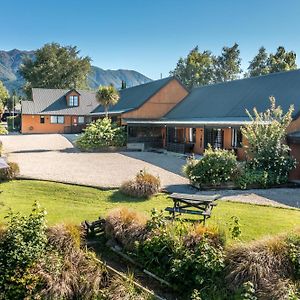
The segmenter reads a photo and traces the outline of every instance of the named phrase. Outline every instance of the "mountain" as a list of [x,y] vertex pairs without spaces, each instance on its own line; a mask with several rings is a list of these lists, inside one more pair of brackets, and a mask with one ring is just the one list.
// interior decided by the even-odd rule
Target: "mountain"
[[[34,58],[35,52],[33,51],[24,51],[15,49],[8,51],[0,51],[0,79],[11,93],[14,89],[17,91],[21,92],[24,80],[18,71],[24,57],[25,56],[29,56],[30,58]],[[137,85],[151,81],[151,79],[136,71],[132,70],[105,70],[95,66],[92,66],[90,74],[88,76],[88,83],[91,89],[96,89],[100,85],[105,85],[112,84],[120,89],[122,80],[126,82],[127,87],[131,87]]]

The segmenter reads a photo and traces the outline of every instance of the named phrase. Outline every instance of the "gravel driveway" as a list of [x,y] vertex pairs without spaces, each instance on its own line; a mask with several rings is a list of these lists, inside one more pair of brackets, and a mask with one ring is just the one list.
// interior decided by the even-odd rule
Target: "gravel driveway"
[[160,177],[163,187],[176,187],[188,184],[188,180],[180,175],[181,169],[186,160],[176,156],[145,152],[143,153],[133,153],[129,152],[119,153],[83,153],[78,151],[69,140],[72,140],[72,136],[67,138],[59,134],[37,134],[35,135],[10,135],[1,137],[6,154],[9,160],[17,162],[20,166],[21,176],[28,178],[43,179],[107,188],[119,187],[124,181],[133,178],[138,171],[144,168],[153,174]]
[[100,153],[83,153],[77,150],[73,145],[74,135],[65,136],[58,134],[48,134],[40,135],[15,135],[1,136],[5,151],[10,161],[14,161],[19,164],[21,172],[21,176],[28,178],[50,180],[61,182],[79,184],[104,188],[112,188],[119,187],[126,180],[133,178],[138,171],[145,168],[153,174],[160,177],[163,187],[172,192],[194,193],[207,194],[220,194],[224,200],[243,202],[265,205],[278,206],[284,207],[289,206],[300,208],[300,189],[276,189],[240,191],[236,190],[216,191],[198,191],[192,188],[188,184],[188,180],[181,175],[181,169],[186,160],[182,157],[170,154],[162,154],[147,152]]

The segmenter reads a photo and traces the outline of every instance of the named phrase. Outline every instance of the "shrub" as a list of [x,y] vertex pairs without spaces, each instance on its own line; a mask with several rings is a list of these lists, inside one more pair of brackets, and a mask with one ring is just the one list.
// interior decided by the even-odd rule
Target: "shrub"
[[226,276],[228,287],[235,290],[243,286],[244,282],[251,282],[256,292],[255,295],[262,298],[259,299],[283,299],[287,295],[292,284],[291,280],[293,275],[293,267],[288,256],[289,250],[286,241],[284,237],[277,237],[275,238],[262,240],[249,245],[238,245],[228,249],[227,254],[227,278]]
[[8,133],[7,129],[2,125],[4,124],[0,124],[0,135],[4,135],[8,134]]
[[80,230],[76,227],[68,225],[61,225],[46,229],[45,212],[39,208],[38,204],[35,204],[31,213],[28,217],[17,214],[9,213],[8,220],[7,228],[0,234],[0,299],[96,299],[100,294],[100,288],[103,287],[107,276],[105,268],[97,261],[92,253],[80,247],[78,240],[82,234]]
[[32,292],[29,287],[37,284],[38,280],[37,276],[29,271],[36,261],[40,259],[44,253],[46,247],[47,241],[46,231],[45,212],[39,208],[38,204],[35,203],[31,214],[27,217],[17,214],[9,213],[8,218],[7,230],[2,234],[0,242],[0,299],[4,294],[7,299],[23,299],[26,294]]
[[106,235],[110,238],[112,238],[116,241],[126,249],[133,249],[135,246],[135,242],[143,240],[145,238],[146,230],[146,217],[142,214],[134,211],[127,208],[119,208],[114,210],[109,213],[105,223],[105,229]]
[[248,158],[248,165],[250,169],[268,173],[268,177],[273,179],[268,181],[278,184],[287,182],[289,173],[296,165],[296,161],[290,155],[290,148],[285,144],[287,130],[292,120],[293,106],[291,106],[286,114],[284,114],[282,108],[276,105],[275,99],[270,97],[271,107],[264,112],[260,113],[255,109],[253,111],[253,116],[247,111],[248,115],[252,122],[241,129],[244,136],[248,142],[245,147]]
[[107,289],[104,290],[103,294],[101,299],[106,300],[125,300],[123,299],[130,300],[153,300],[153,297],[148,294],[138,291],[134,285],[132,276],[128,276],[127,280],[122,279],[118,277],[114,277],[111,281]]
[[10,167],[4,169],[0,169],[0,181],[5,181],[14,179],[20,174],[20,170],[18,164],[13,162],[8,162],[8,166]]
[[145,171],[146,170],[141,170],[136,176],[134,180],[127,181],[123,183],[120,189],[120,191],[126,195],[132,196],[135,197],[149,197],[159,192],[161,184],[160,183],[160,179]]
[[77,146],[83,150],[94,150],[106,148],[111,147],[120,147],[125,145],[126,141],[126,136],[124,128],[117,125],[116,123],[112,123],[111,119],[107,118],[102,118],[104,119],[99,119],[89,124],[82,135],[76,142]]
[[19,130],[21,125],[21,116],[19,115],[15,116],[8,116],[7,118],[7,122],[8,130],[11,131],[15,130]]
[[216,186],[231,180],[237,168],[237,163],[235,154],[231,151],[220,149],[212,149],[210,145],[205,151],[203,158],[197,161],[193,159],[188,160],[187,165],[183,168],[186,175],[192,183],[201,185],[211,185]]
[[212,287],[218,276],[222,272],[224,265],[224,253],[223,249],[224,241],[224,235],[214,228],[206,227],[197,224],[193,225],[180,221],[173,222],[160,220],[159,215],[153,214],[152,219],[148,221],[147,227],[149,231],[145,239],[136,243],[136,257],[141,264],[156,274],[169,281],[176,287],[185,289],[196,288]]
[[42,299],[94,299],[100,294],[100,288],[104,285],[107,276],[105,268],[96,260],[93,253],[80,248],[78,244],[78,236],[82,235],[79,229],[73,226],[67,225],[59,225],[51,228],[47,231],[48,243],[48,249],[46,254],[34,268],[32,272],[38,275],[40,288],[34,293]]

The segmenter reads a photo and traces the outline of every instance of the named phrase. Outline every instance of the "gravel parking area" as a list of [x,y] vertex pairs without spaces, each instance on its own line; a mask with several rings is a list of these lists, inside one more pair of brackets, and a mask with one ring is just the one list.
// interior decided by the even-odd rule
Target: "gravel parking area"
[[[20,166],[21,176],[28,178],[42,179],[107,188],[119,187],[124,181],[133,178],[138,171],[144,168],[153,174],[160,177],[163,187],[175,187],[189,184],[188,180],[180,175],[180,170],[185,161],[184,159],[179,157],[154,153],[143,153],[142,155],[130,152],[118,153],[83,153],[77,150],[65,136],[58,134],[38,134],[34,135],[10,135],[1,137],[6,154],[9,160],[17,162]],[[177,166],[168,169],[167,166]]]
[[242,191],[238,190],[212,191],[199,191],[190,187],[187,179],[182,176],[181,169],[185,162],[185,158],[179,155],[144,152],[102,153],[83,153],[77,150],[72,143],[75,137],[74,135],[46,134],[42,135],[10,135],[1,137],[8,160],[17,162],[20,167],[22,177],[36,179],[48,180],[106,188],[114,188],[118,187],[126,180],[133,178],[138,171],[145,168],[151,173],[160,177],[163,187],[170,192],[195,193],[208,194],[220,194],[223,200],[242,202],[283,207],[293,207],[300,208],[300,189],[283,188],[279,189],[253,190]]

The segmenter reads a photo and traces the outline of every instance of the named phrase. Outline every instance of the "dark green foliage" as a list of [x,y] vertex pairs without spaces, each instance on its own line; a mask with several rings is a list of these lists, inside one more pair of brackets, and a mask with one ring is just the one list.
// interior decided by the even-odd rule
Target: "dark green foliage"
[[200,53],[198,46],[190,51],[186,58],[180,58],[174,70],[170,72],[170,75],[175,76],[189,89],[199,86],[206,85],[212,83],[222,82],[237,79],[242,71],[240,67],[241,65],[240,51],[238,48],[238,44],[235,44],[231,47],[223,47],[222,52],[220,56],[213,56],[211,52],[207,50]]
[[30,216],[23,216],[9,212],[8,218],[7,228],[0,232],[0,299],[97,299],[100,294],[100,289],[103,285],[106,275],[106,269],[96,260],[94,255],[86,250],[81,248],[81,241],[82,233],[77,227],[73,226],[64,225],[47,228],[45,218],[45,212],[35,203]]
[[6,107],[9,112],[12,112],[17,104],[20,103],[20,97],[17,95],[15,90],[14,90],[11,96],[5,99],[4,103]]
[[296,165],[295,159],[290,156],[290,149],[285,142],[287,129],[292,121],[293,106],[289,108],[288,112],[284,113],[281,107],[276,105],[275,99],[271,96],[270,101],[270,108],[265,111],[260,113],[255,108],[253,111],[253,116],[247,111],[252,122],[241,129],[243,135],[247,141],[247,145],[245,147],[248,159],[245,172],[245,178],[241,180],[249,183],[249,178],[248,169],[255,171],[255,181],[261,177],[263,186],[285,183],[287,182],[289,173]]
[[15,116],[8,116],[7,118],[7,122],[8,130],[11,131],[16,130],[20,130],[21,122],[21,116],[19,115]]
[[139,262],[147,269],[151,271],[172,283],[173,286],[181,290],[187,290],[191,288],[208,289],[203,295],[210,294],[210,288],[215,289],[215,283],[220,279],[224,266],[224,239],[218,230],[200,225],[191,225],[184,222],[173,222],[167,221],[159,214],[153,212],[151,218],[146,226],[148,233],[144,239],[136,241],[136,250],[133,254]]
[[199,52],[199,48],[196,47],[190,51],[186,58],[180,58],[174,70],[170,72],[170,75],[175,76],[189,89],[199,86],[206,85],[212,82],[213,74],[213,59],[212,55],[210,51]]
[[[3,84],[1,80],[0,83],[0,103],[5,104],[3,103],[7,103],[6,102],[9,97],[9,93],[5,86]],[[4,113],[2,112],[4,111],[0,111],[0,114]]]
[[100,86],[96,94],[96,98],[97,100],[104,108],[106,116],[107,119],[108,117],[108,111],[109,107],[117,104],[120,98],[119,92],[117,90],[113,85],[108,85],[110,86]]
[[259,50],[258,54],[254,57],[252,61],[249,62],[248,73],[246,74],[247,78],[248,76],[251,77],[257,76],[264,75],[268,74],[270,72],[268,64],[268,55],[265,48],[263,47],[262,46]]
[[45,215],[44,211],[40,209],[36,202],[33,207],[32,212],[28,217],[23,216],[9,212],[7,229],[1,237],[0,240],[0,298],[5,297],[2,299],[23,299],[28,292],[30,293],[29,285],[35,285],[38,277],[34,274],[30,274],[29,270],[44,253],[47,243]]
[[112,123],[111,119],[107,118],[102,118],[104,119],[99,119],[89,124],[82,135],[76,142],[79,148],[83,150],[98,150],[104,149],[110,147],[121,147],[125,145],[126,141],[126,134],[124,128],[115,123]]
[[257,300],[257,297],[255,295],[255,290],[254,286],[252,282],[248,281],[249,282],[244,283],[242,288],[241,299],[242,300]]
[[250,63],[247,74],[244,75],[247,77],[252,77],[256,76],[265,75],[271,73],[293,70],[297,69],[296,58],[296,53],[292,51],[287,52],[284,47],[280,46],[277,50],[275,54],[270,53],[270,54],[267,53],[265,48],[263,47],[260,48],[258,53],[253,59]]
[[4,169],[0,169],[0,181],[6,181],[14,179],[18,176],[20,172],[18,164],[13,162],[8,162],[8,166],[10,167]]
[[277,48],[277,52],[274,54],[270,54],[268,60],[268,65],[270,74],[271,73],[277,72],[286,71],[297,69],[296,58],[296,53],[292,51],[288,52],[286,52],[285,48],[281,46]]
[[210,145],[205,151],[203,157],[199,160],[189,159],[184,167],[184,172],[191,182],[200,186],[209,185],[216,186],[226,182],[230,181],[235,173],[237,168],[237,164],[236,157],[234,153],[230,151],[221,149],[212,149]]
[[231,234],[232,239],[238,239],[241,235],[241,230],[239,218],[235,216],[232,216],[230,220],[231,221],[230,223],[229,230]]
[[293,235],[289,235],[287,239],[288,249],[289,249],[288,252],[289,258],[293,266],[294,273],[296,278],[299,280],[300,280],[300,235],[298,234],[291,234]]
[[44,88],[59,88],[63,89],[78,88],[87,88],[87,76],[90,70],[90,57],[79,57],[79,51],[76,46],[62,46],[57,43],[52,43],[50,44],[46,44],[35,52],[35,58],[24,58],[23,63],[20,68],[20,73],[26,81],[25,87],[24,89],[28,97],[31,97],[31,88],[35,87]]
[[233,80],[238,79],[242,71],[241,66],[241,62],[239,46],[236,42],[232,47],[223,47],[221,55],[215,58],[214,61],[214,82],[216,83],[220,82],[224,82]]
[[276,184],[276,176],[270,172],[269,172],[262,170],[258,170],[251,168],[246,165],[242,172],[238,175],[241,175],[235,177],[235,182],[238,187],[242,189],[247,189],[253,187],[258,187],[266,188]]

